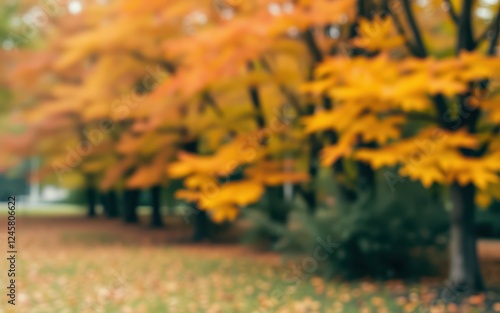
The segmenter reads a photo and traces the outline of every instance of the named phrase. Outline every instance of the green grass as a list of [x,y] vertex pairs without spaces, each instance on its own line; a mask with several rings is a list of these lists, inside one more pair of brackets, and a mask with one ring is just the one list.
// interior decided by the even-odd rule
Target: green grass
[[[110,252],[88,250],[93,257],[52,261],[46,263],[33,272],[28,264],[34,261],[24,260],[23,266],[39,279],[33,281],[24,289],[31,299],[29,312],[110,312],[194,312],[295,312],[299,313],[310,312],[419,312],[420,297],[425,291],[421,287],[402,285],[403,291],[398,291],[398,285],[387,285],[364,282],[348,283],[332,282],[325,285],[320,278],[305,279],[290,283],[282,279],[283,269],[254,263],[250,260],[204,257],[173,248],[137,249],[121,251],[111,258]],[[471,309],[463,312],[483,312],[479,309]]]
[[326,284],[319,278],[298,279],[292,283],[283,279],[286,269],[264,264],[257,264],[250,259],[205,256],[200,252],[192,252],[172,247],[125,248],[121,247],[95,248],[69,249],[60,255],[37,260],[33,259],[22,259],[21,265],[23,269],[21,279],[29,283],[20,289],[29,300],[30,312],[46,313],[69,312],[159,312],[345,312],[349,313],[366,312],[404,312],[403,308],[397,301],[405,302],[410,312],[416,312],[423,290],[419,287],[415,288],[416,300],[410,301],[412,286],[400,285],[403,291],[398,291],[398,285],[393,286],[366,282],[347,283],[333,282]]
[[310,279],[287,282],[281,276],[285,271],[271,266],[259,265],[249,260],[219,258],[207,257],[172,248],[99,250],[88,249],[86,258],[81,251],[75,251],[77,258],[70,257],[44,260],[33,269],[32,264],[34,260],[23,260],[21,264],[24,270],[21,278],[31,282],[23,289],[30,301],[30,312],[110,312],[281,312],[336,312],[358,312],[363,307],[375,309],[372,298],[386,299],[382,306],[393,312],[398,312],[401,308],[397,305],[389,290],[377,287],[374,291],[363,292],[358,296],[352,296],[350,291],[361,288],[358,283],[350,285],[335,283],[331,283],[325,286],[320,279]]
[[[86,215],[86,207],[78,205],[62,204],[46,204],[39,206],[35,207],[23,204],[24,203],[18,203],[16,207],[16,214],[20,216],[78,216],[78,215],[82,216]],[[146,206],[140,206],[137,211],[139,215],[144,216],[150,214],[150,207]],[[7,215],[7,205],[5,202],[3,210],[0,207],[0,216],[4,216]],[[98,216],[102,213],[98,208]]]
[[[21,202],[16,202],[16,215],[23,216],[62,216],[81,215],[85,214],[85,209],[82,207],[77,205],[61,204],[46,204],[38,206],[32,206],[25,204]],[[0,216],[6,216],[8,211],[7,207],[7,203],[1,203],[5,207],[0,210]]]
[[[18,300],[15,310],[6,310],[5,301],[0,302],[0,312],[59,313],[161,313],[165,312],[182,313],[215,312],[226,313],[308,313],[429,312],[418,308],[429,306],[425,303],[435,296],[432,288],[445,286],[441,280],[436,285],[422,284],[408,284],[400,281],[384,282],[357,281],[353,282],[330,281],[325,283],[321,278],[309,274],[301,264],[305,257],[298,260],[298,271],[294,272],[275,258],[233,246],[203,245],[146,244],[137,237],[158,235],[167,237],[170,232],[149,232],[131,225],[124,225],[116,221],[78,219],[28,218],[19,230],[20,244],[18,258]],[[494,312],[477,306],[465,308],[462,312]],[[5,260],[0,260],[0,268],[6,268]]]

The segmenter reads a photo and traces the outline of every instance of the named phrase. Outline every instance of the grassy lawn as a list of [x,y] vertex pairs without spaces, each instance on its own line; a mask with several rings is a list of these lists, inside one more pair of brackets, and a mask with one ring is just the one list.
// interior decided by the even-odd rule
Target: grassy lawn
[[[74,216],[86,216],[86,207],[81,205],[57,204],[53,204],[49,203],[35,206],[33,206],[27,203],[20,202],[18,201],[16,205],[16,211],[17,215],[24,216]],[[150,211],[150,208],[146,206],[139,206],[137,211],[139,215],[149,215]],[[0,202],[0,216],[6,215],[8,203],[4,202]],[[99,205],[97,208],[98,214],[101,214],[101,208]]]
[[[320,277],[311,277],[303,270],[294,271],[277,256],[271,253],[258,252],[242,246],[215,244],[179,244],[178,239],[188,234],[182,230],[187,225],[168,225],[168,230],[149,230],[143,226],[124,225],[119,221],[111,221],[103,219],[88,220],[73,216],[51,217],[20,216],[18,226],[19,237],[17,303],[14,311],[7,307],[5,299],[0,305],[0,312],[18,312],[41,313],[73,312],[77,313],[94,312],[128,312],[132,313],[153,312],[229,312],[293,312],[303,313],[322,312],[456,312],[454,304],[442,301],[429,311],[429,303],[438,296],[435,288],[445,287],[442,279],[426,280],[419,284],[406,284],[400,281],[392,281],[381,283],[367,281],[349,282],[332,281],[325,284]],[[461,312],[491,312],[500,311],[500,304],[496,304],[499,294],[491,292],[486,294],[486,305],[483,298],[471,298]],[[8,266],[2,256],[2,269]],[[3,243],[6,237],[2,233],[0,239]]]

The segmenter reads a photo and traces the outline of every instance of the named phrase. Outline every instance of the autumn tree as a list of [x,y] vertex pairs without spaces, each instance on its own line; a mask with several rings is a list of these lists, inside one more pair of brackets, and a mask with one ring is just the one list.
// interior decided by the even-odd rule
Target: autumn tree
[[[419,9],[409,1],[401,1],[399,9],[388,12],[373,12],[377,17],[371,22],[362,20],[360,25],[361,33],[352,43],[379,54],[375,57],[337,57],[326,61],[316,69],[317,81],[307,86],[308,91],[318,94],[328,93],[337,102],[332,110],[319,113],[305,122],[309,131],[334,128],[340,135],[338,144],[324,149],[324,164],[330,164],[342,156],[368,162],[375,168],[396,165],[400,166],[399,174],[422,182],[427,187],[436,184],[448,184],[451,204],[450,263],[449,280],[455,284],[466,285],[468,292],[474,293],[484,289],[477,256],[474,223],[475,200],[482,193],[493,195],[491,191],[497,183],[499,166],[496,146],[498,126],[494,104],[497,91],[491,84],[498,74],[499,58],[493,57],[498,37],[498,13],[490,24],[481,28],[487,35],[474,32],[474,25],[481,25],[479,18],[472,16],[474,2],[465,0],[457,7],[448,7],[451,22],[455,27],[454,55],[434,57],[429,45],[431,33],[423,35],[414,11]],[[373,148],[360,147],[356,143],[360,137],[363,142],[375,141],[378,145]],[[408,129],[411,119],[425,120],[418,129]],[[388,177],[390,184],[397,184],[397,178]],[[393,53],[403,48],[403,53]]]

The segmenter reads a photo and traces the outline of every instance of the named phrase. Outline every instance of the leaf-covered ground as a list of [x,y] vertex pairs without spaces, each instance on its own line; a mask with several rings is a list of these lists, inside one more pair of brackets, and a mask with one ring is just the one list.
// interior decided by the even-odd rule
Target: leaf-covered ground
[[[89,221],[77,216],[60,217],[20,217],[18,221],[18,279],[17,302],[15,308],[7,305],[5,295],[0,305],[0,312],[52,313],[65,312],[85,313],[90,312],[134,313],[149,312],[236,312],[283,313],[348,312],[500,312],[499,293],[494,291],[467,299],[462,299],[458,294],[455,298],[466,302],[458,310],[450,296],[437,290],[447,289],[443,279],[425,279],[419,284],[392,281],[381,283],[366,281],[348,283],[336,281],[325,283],[319,277],[308,277],[307,273],[294,272],[294,276],[290,276],[291,270],[277,254],[257,252],[249,248],[226,244],[178,244],[179,240],[188,235],[181,227],[186,225],[169,225],[170,230],[149,230],[142,226],[124,225],[120,222],[101,219]],[[488,269],[487,278],[495,283],[491,278],[498,274],[497,270]],[[2,285],[6,282],[6,273],[1,273]],[[2,268],[6,268],[5,258],[2,256]],[[1,234],[1,242],[5,243],[5,234]],[[491,254],[495,249],[489,246],[488,250]]]

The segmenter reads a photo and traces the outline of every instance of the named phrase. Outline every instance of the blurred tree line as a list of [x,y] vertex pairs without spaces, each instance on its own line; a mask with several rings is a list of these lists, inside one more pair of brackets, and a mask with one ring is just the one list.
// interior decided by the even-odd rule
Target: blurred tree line
[[254,223],[247,238],[266,241],[278,250],[312,252],[319,238],[328,238],[340,247],[327,262],[326,275],[391,277],[412,276],[431,273],[446,244],[451,248],[449,278],[454,284],[466,284],[472,293],[484,290],[476,247],[477,234],[494,236],[497,225],[475,224],[476,208],[494,206],[500,197],[500,124],[498,82],[500,61],[496,54],[500,25],[499,5],[470,0],[434,0],[423,3],[406,0],[304,0],[290,1],[168,0],[145,3],[134,0],[96,4],[81,1],[79,9],[58,2],[50,6],[21,0],[3,23],[2,80],[13,99],[4,111],[8,114],[0,140],[5,151],[0,160],[1,169],[15,168],[24,159],[39,157],[42,165],[28,175],[46,184],[57,184],[84,193],[90,218],[96,216],[96,208],[101,202],[106,216],[138,224],[137,208],[142,200],[151,205],[150,225],[163,226],[162,197],[173,196],[190,209],[181,213],[192,221],[194,241],[210,239],[216,224],[229,224],[243,214]]

